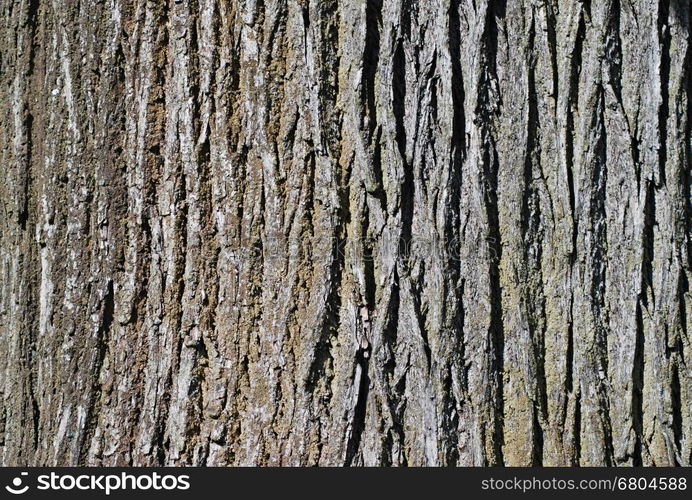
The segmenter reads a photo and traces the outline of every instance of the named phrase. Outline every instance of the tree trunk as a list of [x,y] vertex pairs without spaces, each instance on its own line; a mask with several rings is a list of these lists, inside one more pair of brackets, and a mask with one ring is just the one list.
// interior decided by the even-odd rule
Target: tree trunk
[[3,181],[0,186],[0,462],[4,465],[445,465],[690,465],[692,458],[692,347],[689,334],[691,261],[692,63],[689,0],[69,0],[0,0],[0,162]]

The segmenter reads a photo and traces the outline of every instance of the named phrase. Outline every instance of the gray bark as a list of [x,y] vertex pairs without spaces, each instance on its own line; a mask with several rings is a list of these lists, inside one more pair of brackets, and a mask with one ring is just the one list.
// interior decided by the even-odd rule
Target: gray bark
[[692,66],[689,0],[103,0],[0,0],[0,462],[4,465],[246,465],[691,465],[692,449],[692,353],[687,321],[691,309],[690,277]]

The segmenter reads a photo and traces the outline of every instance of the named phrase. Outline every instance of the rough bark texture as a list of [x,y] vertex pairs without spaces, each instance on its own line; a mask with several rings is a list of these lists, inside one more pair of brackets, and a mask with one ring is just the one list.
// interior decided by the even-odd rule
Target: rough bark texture
[[5,465],[31,464],[512,465],[689,465],[692,459],[692,350],[687,321],[692,305],[690,284],[692,66],[689,0],[0,0],[0,462]]

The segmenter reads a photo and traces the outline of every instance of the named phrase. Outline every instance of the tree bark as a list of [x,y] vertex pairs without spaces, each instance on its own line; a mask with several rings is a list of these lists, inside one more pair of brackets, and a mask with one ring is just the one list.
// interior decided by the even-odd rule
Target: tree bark
[[692,350],[689,333],[691,260],[692,61],[689,0],[67,0],[0,0],[0,209],[0,464],[13,465],[690,465],[692,458]]

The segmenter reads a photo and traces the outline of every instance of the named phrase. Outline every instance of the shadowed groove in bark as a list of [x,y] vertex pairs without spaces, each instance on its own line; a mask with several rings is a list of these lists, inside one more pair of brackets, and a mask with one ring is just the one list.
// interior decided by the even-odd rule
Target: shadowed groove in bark
[[645,336],[643,320],[643,311],[655,308],[653,304],[649,304],[649,298],[653,289],[654,232],[654,226],[656,222],[655,189],[653,181],[647,181],[644,208],[644,228],[642,246],[642,262],[641,289],[637,303],[636,314],[637,328],[635,342],[634,361],[632,378],[633,382],[632,405],[633,414],[632,419],[634,428],[637,438],[633,460],[633,465],[641,466],[643,462],[642,453],[642,440],[639,436],[643,435],[643,406],[642,397],[645,380]]
[[368,374],[369,360],[363,356],[363,352],[357,353],[357,366],[356,370],[360,372],[357,387],[357,397],[352,420],[349,425],[349,434],[346,446],[345,466],[357,465],[354,461],[361,445],[362,436],[365,426],[365,422],[368,398],[371,382]]
[[660,88],[661,98],[658,117],[659,139],[659,155],[658,174],[657,185],[666,185],[665,169],[668,153],[667,148],[668,128],[667,124],[669,112],[669,93],[668,88],[670,84],[670,45],[671,43],[669,30],[670,4],[670,0],[659,0],[658,5],[658,11],[657,24],[661,49],[660,76]]
[[451,141],[449,196],[449,214],[446,221],[444,237],[449,246],[448,250],[450,257],[448,268],[450,282],[445,286],[454,291],[453,295],[456,301],[456,309],[451,315],[450,323],[455,342],[453,348],[456,353],[447,368],[448,372],[444,381],[444,390],[446,394],[444,416],[445,430],[448,437],[447,446],[447,464],[456,465],[460,461],[459,444],[459,409],[460,403],[455,397],[452,370],[463,373],[466,350],[464,343],[464,280],[460,259],[460,230],[459,226],[461,215],[462,166],[466,155],[466,143],[464,103],[465,99],[464,80],[462,71],[460,46],[461,40],[460,0],[450,1],[448,39],[451,61],[451,78],[453,111]]
[[[607,143],[608,139],[604,121],[605,101],[603,85],[599,85],[597,89],[597,100],[596,109],[593,117],[597,131],[595,154],[592,167],[591,180],[592,193],[589,205],[590,234],[593,240],[589,249],[592,262],[590,290],[592,311],[595,321],[595,330],[594,334],[596,363],[594,368],[597,370],[599,378],[608,371],[608,317],[605,308],[605,300],[607,281],[607,263],[606,259],[607,243],[606,185],[608,172]],[[610,413],[608,395],[602,379],[598,388],[598,396],[605,411],[601,421],[605,449],[602,451],[608,466],[613,465],[613,441],[609,413]]]
[[[543,455],[543,422],[547,422],[547,398],[545,380],[545,332],[540,320],[545,317],[545,311],[541,270],[542,251],[541,224],[541,211],[540,200],[534,181],[534,166],[540,171],[540,153],[537,149],[538,135],[541,129],[541,120],[538,114],[535,75],[536,55],[529,51],[527,83],[528,93],[527,140],[523,177],[524,186],[521,210],[522,230],[522,237],[525,245],[522,265],[523,267],[521,279],[525,283],[528,333],[532,343],[534,362],[536,366],[536,394],[532,395],[534,402],[533,430],[534,436],[532,465],[542,465]],[[535,12],[532,11],[529,33],[529,46],[533,47],[535,40]]]
[[496,103],[492,102],[489,92],[493,80],[497,80],[496,55],[498,48],[498,31],[497,18],[504,18],[506,11],[506,0],[489,0],[486,13],[484,54],[486,66],[481,78],[482,91],[479,97],[479,113],[483,120],[481,131],[483,149],[481,153],[481,170],[482,193],[485,207],[486,229],[485,243],[489,257],[490,307],[490,321],[488,332],[491,348],[491,359],[488,371],[493,374],[490,391],[493,395],[496,409],[490,431],[494,448],[494,456],[490,457],[489,465],[498,465],[503,463],[502,452],[504,417],[503,381],[504,367],[504,328],[502,316],[502,294],[499,264],[502,258],[502,241],[500,231],[498,208],[498,174],[499,164],[493,136],[488,124],[496,107],[502,105],[501,101]]
[[576,196],[574,176],[574,141],[573,137],[574,129],[574,113],[579,101],[579,83],[582,67],[582,58],[583,44],[586,30],[584,8],[580,8],[578,25],[574,47],[570,57],[569,96],[567,101],[566,118],[566,172],[568,187],[569,201],[572,223],[572,245],[570,253],[570,263],[573,268],[577,256],[578,218],[576,212]]
[[368,128],[370,136],[372,137],[377,123],[377,115],[375,103],[375,78],[380,56],[380,32],[382,21],[382,12],[383,0],[366,0],[365,13],[365,42],[363,58],[363,69],[362,98],[363,106],[366,111],[363,116],[368,118]]

